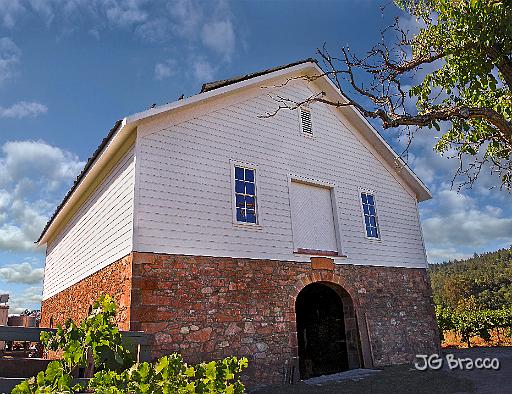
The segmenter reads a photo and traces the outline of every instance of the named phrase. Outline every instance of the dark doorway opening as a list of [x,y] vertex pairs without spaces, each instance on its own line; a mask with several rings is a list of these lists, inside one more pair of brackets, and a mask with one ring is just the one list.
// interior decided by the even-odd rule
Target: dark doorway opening
[[342,300],[335,290],[325,284],[316,282],[308,285],[298,295],[296,301],[296,312],[299,364],[301,378],[305,379],[316,376],[335,373],[349,369],[345,326]]

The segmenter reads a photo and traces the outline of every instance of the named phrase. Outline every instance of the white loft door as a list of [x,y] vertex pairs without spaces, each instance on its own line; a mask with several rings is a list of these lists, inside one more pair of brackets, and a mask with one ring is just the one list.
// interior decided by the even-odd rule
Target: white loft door
[[295,251],[306,250],[311,250],[327,252],[337,252],[336,232],[335,229],[332,205],[331,192],[329,188],[315,186],[293,181],[291,183],[291,199],[292,223],[294,246]]

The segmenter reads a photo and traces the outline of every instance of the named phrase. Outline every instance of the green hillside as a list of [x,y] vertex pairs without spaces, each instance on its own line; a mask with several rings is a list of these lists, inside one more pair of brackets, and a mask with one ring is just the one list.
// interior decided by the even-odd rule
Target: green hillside
[[434,300],[437,305],[441,305],[455,309],[458,305],[464,309],[469,306],[479,309],[499,309],[512,306],[512,246],[508,249],[504,249],[479,255],[475,254],[474,257],[465,260],[453,261],[441,264],[429,264],[429,270],[434,296]]

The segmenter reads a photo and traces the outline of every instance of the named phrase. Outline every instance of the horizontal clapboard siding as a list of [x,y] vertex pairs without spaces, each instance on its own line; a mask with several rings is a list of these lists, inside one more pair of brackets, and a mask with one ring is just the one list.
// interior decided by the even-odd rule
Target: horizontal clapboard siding
[[[298,111],[282,110],[273,118],[262,118],[261,115],[274,110],[278,104],[270,98],[267,92],[204,114],[200,113],[176,125],[169,124],[168,118],[140,125],[137,150],[139,163],[135,250],[147,252],[276,259],[303,261],[308,257],[294,255],[289,194],[289,174],[335,184],[335,198],[341,251],[349,257],[337,261],[345,263],[416,267],[425,265],[425,256],[415,200],[361,141],[330,108],[318,103],[310,105],[313,139],[301,132]],[[257,192],[260,227],[236,226],[232,223],[231,159],[257,165],[258,188]],[[365,237],[359,197],[359,188],[373,189],[377,199],[381,241],[370,240]],[[275,90],[281,95],[300,102],[312,94],[302,81],[295,81]]]
[[101,183],[94,192],[53,241],[48,245],[45,270],[43,298],[48,298],[93,273],[123,257],[132,251],[133,227],[134,175],[134,151],[133,146],[119,161]]

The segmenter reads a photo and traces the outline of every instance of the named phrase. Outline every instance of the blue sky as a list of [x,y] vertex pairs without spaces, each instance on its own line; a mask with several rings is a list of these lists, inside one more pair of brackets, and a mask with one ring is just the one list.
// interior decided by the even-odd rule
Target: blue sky
[[[11,292],[11,312],[18,312],[25,308],[37,308],[41,297],[44,251],[33,245],[46,221],[67,190],[87,159],[116,120],[150,106],[174,101],[182,94],[189,96],[198,92],[203,82],[251,72],[313,56],[316,48],[325,42],[332,51],[348,43],[353,51],[362,53],[378,38],[380,28],[386,25],[398,11],[389,5],[382,16],[378,1],[252,1],[42,0],[0,0],[0,292]],[[499,181],[486,172],[474,188],[458,194],[450,189],[450,181],[457,163],[437,156],[432,152],[433,132],[423,131],[415,141],[409,158],[411,166],[432,190],[434,199],[421,205],[421,216],[429,260],[435,262],[462,257],[507,246],[512,243],[512,199],[509,193],[488,189]],[[382,135],[399,150],[401,145],[396,140],[396,134],[385,131]]]

